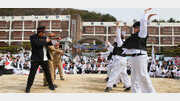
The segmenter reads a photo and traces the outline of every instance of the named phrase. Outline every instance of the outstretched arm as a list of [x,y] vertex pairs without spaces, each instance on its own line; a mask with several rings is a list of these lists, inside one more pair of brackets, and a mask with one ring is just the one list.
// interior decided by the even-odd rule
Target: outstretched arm
[[108,51],[113,52],[113,48],[114,48],[107,40],[106,44],[107,48]]
[[62,51],[63,50],[55,49],[53,45],[52,46],[48,46],[49,50],[50,50],[56,53],[62,54],[64,52]]

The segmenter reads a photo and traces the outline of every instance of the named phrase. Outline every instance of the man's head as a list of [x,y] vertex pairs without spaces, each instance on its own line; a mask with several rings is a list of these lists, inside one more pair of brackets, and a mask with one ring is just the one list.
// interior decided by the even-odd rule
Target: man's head
[[70,62],[71,65],[73,65],[73,62]]
[[58,49],[60,44],[59,43],[55,43],[54,45],[56,49]]
[[132,27],[134,28],[134,33],[136,33],[140,31],[140,22],[138,21],[139,22],[135,22]]
[[15,58],[14,57],[13,62],[17,62],[17,59]]
[[49,36],[50,39],[54,39],[55,36],[57,36],[53,33],[50,33]]
[[45,34],[46,32],[45,26],[41,26],[37,28],[37,32],[38,36],[43,37],[47,35]]

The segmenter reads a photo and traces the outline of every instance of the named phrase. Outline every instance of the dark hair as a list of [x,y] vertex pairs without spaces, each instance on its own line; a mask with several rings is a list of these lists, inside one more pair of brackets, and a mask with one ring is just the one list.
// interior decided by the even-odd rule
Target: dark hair
[[138,21],[134,23],[132,27],[136,28],[140,27],[140,22]]

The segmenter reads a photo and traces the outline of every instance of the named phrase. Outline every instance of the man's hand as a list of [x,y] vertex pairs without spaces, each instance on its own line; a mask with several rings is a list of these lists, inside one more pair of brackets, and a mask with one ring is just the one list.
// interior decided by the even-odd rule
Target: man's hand
[[63,53],[63,50],[60,50],[61,53]]
[[148,20],[153,16],[158,15],[156,14],[151,14],[148,16]]
[[117,21],[116,26],[118,29],[119,25],[119,21]]
[[109,47],[109,43],[107,42],[106,41],[106,46]]
[[145,10],[146,15],[152,8],[149,8]]
[[46,41],[47,43],[51,41],[51,39],[46,39]]
[[115,37],[114,35],[115,39],[117,37],[117,33],[115,31]]
[[61,53],[59,54],[63,55],[63,50],[60,50]]
[[126,31],[127,27],[127,25],[125,25],[123,29],[123,31]]

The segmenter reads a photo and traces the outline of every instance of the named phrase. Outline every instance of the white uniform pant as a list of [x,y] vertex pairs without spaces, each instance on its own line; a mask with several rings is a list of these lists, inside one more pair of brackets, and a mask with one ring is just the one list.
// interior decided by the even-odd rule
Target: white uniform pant
[[132,57],[132,63],[131,67],[132,65],[131,72],[131,84],[132,92],[135,93],[141,93],[141,89],[143,93],[156,93],[156,92],[151,82],[149,75],[147,71],[147,55],[142,55],[138,56]]
[[127,73],[127,67],[124,67],[121,72],[121,75],[122,79],[121,79],[123,83],[124,83],[126,88],[131,87],[131,81],[130,77]]
[[107,87],[112,87],[114,86],[112,85],[117,83],[117,80],[119,80],[119,77],[123,68],[127,66],[126,65],[127,61],[125,57],[121,57],[120,59],[117,58],[113,59],[113,64],[112,62],[113,66],[112,71],[111,70],[111,75],[107,83]]
[[113,66],[112,61],[113,60],[109,60],[109,62],[107,66],[107,72],[109,79],[112,71]]
[[20,74],[21,72],[19,69],[15,68],[13,68],[14,75],[15,74]]

